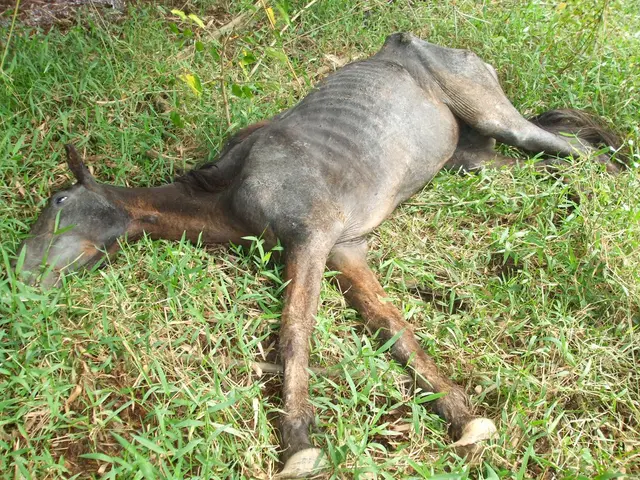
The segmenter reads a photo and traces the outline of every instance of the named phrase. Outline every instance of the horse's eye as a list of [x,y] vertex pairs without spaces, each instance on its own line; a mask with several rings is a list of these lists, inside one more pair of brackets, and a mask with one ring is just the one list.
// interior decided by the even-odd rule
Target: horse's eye
[[66,196],[59,196],[61,197],[57,197],[54,201],[55,205],[59,205],[63,203],[68,197]]

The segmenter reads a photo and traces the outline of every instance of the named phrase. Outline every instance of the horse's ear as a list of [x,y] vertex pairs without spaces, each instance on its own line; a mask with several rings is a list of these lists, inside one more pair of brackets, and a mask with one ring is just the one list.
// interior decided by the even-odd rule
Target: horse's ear
[[95,180],[83,162],[80,155],[72,144],[66,144],[65,148],[67,156],[67,164],[79,183],[86,186],[95,183]]

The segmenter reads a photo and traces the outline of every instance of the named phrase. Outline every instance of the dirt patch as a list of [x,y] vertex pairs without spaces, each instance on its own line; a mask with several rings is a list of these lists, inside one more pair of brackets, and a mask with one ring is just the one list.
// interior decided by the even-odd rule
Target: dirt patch
[[[112,457],[119,457],[122,452],[122,447],[111,433],[115,433],[132,442],[132,434],[140,434],[151,425],[155,425],[155,420],[143,406],[144,402],[142,389],[130,390],[135,381],[127,372],[123,364],[118,364],[110,374],[92,375],[87,367],[79,383],[82,387],[76,396],[72,394],[65,405],[66,415],[78,419],[104,418],[103,408],[119,413],[104,428],[86,424],[82,426],[80,420],[77,427],[70,420],[71,427],[51,440],[51,452],[58,461],[63,460],[65,467],[72,476],[77,475],[81,478],[91,478],[95,474],[102,475],[111,468],[111,463],[84,457],[85,454],[97,453]],[[98,407],[87,402],[87,390],[92,390],[96,396],[109,392]]]
[[[73,24],[80,10],[88,15],[98,14],[104,17],[110,17],[115,20],[123,17],[126,5],[129,1],[123,0],[21,0],[18,6],[18,18],[22,24],[30,26],[50,27],[55,24]],[[0,26],[9,24],[16,8],[16,0],[0,0]]]
[[407,288],[418,296],[423,301],[430,304],[438,310],[447,313],[457,313],[461,311],[468,311],[471,309],[471,305],[463,298],[457,295],[454,290],[449,290],[435,291],[427,286],[421,285],[415,282],[407,282]]
[[513,278],[522,270],[523,266],[521,263],[519,264],[510,256],[505,259],[501,253],[496,253],[491,255],[488,266],[493,275],[506,280]]
[[109,463],[83,457],[83,455],[91,453],[99,453],[104,455],[118,457],[122,447],[109,435],[104,432],[99,432],[94,441],[84,434],[80,433],[73,433],[55,438],[51,444],[58,461],[63,460],[66,468],[71,476],[77,475],[81,478],[91,478],[96,474],[100,475],[105,473],[111,465]]
[[[117,21],[123,19],[129,5],[161,5],[169,9],[176,8],[183,10],[186,14],[191,13],[192,8],[190,0],[46,0],[20,0],[18,7],[18,19],[21,24],[29,26],[37,26],[47,29],[55,25],[66,26],[76,24],[80,18],[88,18],[99,17],[108,21]],[[224,4],[213,5],[207,9],[207,15],[212,17],[212,24],[217,27],[227,24],[232,18]],[[0,0],[0,27],[10,25],[16,6],[16,0]]]
[[[386,434],[376,433],[371,440],[383,446],[387,451],[391,452],[396,451],[399,445],[409,442],[414,427],[410,421],[412,413],[411,408],[408,404],[403,404],[381,416],[378,424],[388,423]],[[384,407],[389,401],[388,399],[376,398],[377,407]],[[371,416],[375,415],[375,411],[371,411]]]

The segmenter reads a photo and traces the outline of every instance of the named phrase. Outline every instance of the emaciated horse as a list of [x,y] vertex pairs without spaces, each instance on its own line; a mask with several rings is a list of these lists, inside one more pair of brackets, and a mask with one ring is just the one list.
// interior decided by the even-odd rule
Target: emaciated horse
[[[118,248],[118,239],[126,235],[130,241],[146,234],[153,238],[202,240],[205,244],[233,242],[241,245],[247,235],[262,235],[269,246],[281,242],[285,250],[286,290],[282,314],[279,346],[284,368],[283,400],[285,413],[280,424],[284,468],[281,477],[303,477],[323,465],[321,450],[312,446],[308,430],[314,416],[308,400],[308,372],[309,348],[325,265],[338,272],[337,283],[351,305],[358,310],[369,331],[385,341],[397,337],[391,351],[394,358],[408,367],[422,390],[445,393],[431,404],[435,412],[447,422],[455,446],[473,448],[496,433],[493,421],[473,415],[463,390],[442,374],[414,337],[412,329],[395,306],[381,300],[386,295],[366,261],[367,236],[402,202],[426,185],[442,167],[471,170],[487,165],[514,165],[515,161],[494,151],[496,140],[528,151],[563,156],[593,154],[599,143],[611,145],[615,140],[585,114],[574,111],[550,111],[531,122],[522,117],[503,94],[495,69],[470,52],[436,46],[406,33],[390,35],[381,50],[369,59],[348,65],[331,75],[297,105],[270,120],[243,129],[226,145],[217,162],[205,165],[164,186],[153,188],[124,188],[96,183],[74,148],[66,145],[68,164],[78,183],[53,195],[25,242],[24,270],[33,272],[33,279],[44,266],[40,283],[53,286],[62,271],[87,267]],[[618,170],[607,154],[596,155],[612,171]],[[563,161],[552,157],[546,164]],[[575,136],[559,136],[560,130]]]

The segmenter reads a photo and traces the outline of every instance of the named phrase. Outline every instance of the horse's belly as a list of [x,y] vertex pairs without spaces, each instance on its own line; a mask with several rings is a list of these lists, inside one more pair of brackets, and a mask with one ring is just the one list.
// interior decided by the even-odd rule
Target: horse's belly
[[371,162],[368,169],[372,174],[358,179],[354,178],[350,194],[344,197],[347,222],[344,235],[348,239],[368,234],[387,218],[397,206],[424,187],[443,167],[453,154],[458,140],[458,126],[454,117],[445,105],[438,102],[429,102],[415,108],[412,112],[413,121],[403,125],[402,134],[397,136],[390,136],[388,143],[376,160]]

